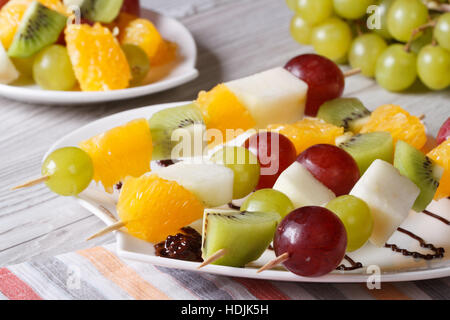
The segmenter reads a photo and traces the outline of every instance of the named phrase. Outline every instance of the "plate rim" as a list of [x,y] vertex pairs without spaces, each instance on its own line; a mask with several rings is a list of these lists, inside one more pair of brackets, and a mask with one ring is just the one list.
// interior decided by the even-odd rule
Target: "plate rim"
[[[0,84],[0,97],[6,98],[16,101],[28,101],[28,103],[46,104],[50,105],[61,104],[68,104],[72,105],[83,104],[89,104],[101,102],[119,101],[127,99],[135,98],[156,93],[176,87],[193,80],[199,76],[199,71],[196,67],[198,58],[198,49],[193,35],[186,26],[177,19],[163,14],[154,10],[143,8],[148,15],[152,15],[169,20],[185,33],[186,36],[184,41],[192,52],[191,61],[182,73],[170,79],[162,79],[153,83],[140,86],[108,91],[61,91],[53,90],[33,89],[23,86],[18,85]],[[23,98],[17,98],[17,96],[23,96]],[[47,97],[51,94],[51,98]]]
[[[212,274],[227,276],[243,277],[257,279],[279,281],[304,282],[325,283],[365,283],[372,274],[357,274],[349,272],[342,274],[338,272],[315,278],[305,277],[298,276],[285,270],[268,270],[261,274],[257,274],[255,269],[250,267],[246,268],[241,268],[213,265],[209,265],[199,270],[196,269],[199,263],[172,259],[140,253],[125,249],[120,245],[124,243],[124,236],[130,236],[120,231],[115,231],[116,245],[116,251],[119,256],[126,259],[148,263],[159,266]],[[189,101],[165,103],[145,106],[139,108],[127,110],[117,113],[92,121],[60,138],[50,147],[43,159],[56,148],[65,145],[64,141],[78,135],[82,132],[103,123],[120,119],[126,114],[130,115],[142,113],[152,109],[163,109],[189,103]],[[425,280],[448,277],[450,276],[450,265],[427,269],[395,272],[383,272],[379,275],[381,282],[399,282]],[[81,206],[95,215],[108,225],[115,222],[99,208],[95,205],[84,199],[75,196],[76,200]],[[247,270],[242,273],[237,271]]]

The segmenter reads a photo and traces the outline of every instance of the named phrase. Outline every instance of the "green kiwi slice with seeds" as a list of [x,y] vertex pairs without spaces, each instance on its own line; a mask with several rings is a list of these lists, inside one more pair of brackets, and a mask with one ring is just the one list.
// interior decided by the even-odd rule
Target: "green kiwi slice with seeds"
[[417,212],[422,212],[432,200],[439,185],[444,169],[420,151],[403,141],[399,140],[397,143],[394,158],[394,165],[400,172],[400,173],[408,178],[418,186],[421,191],[413,206],[413,210]]
[[8,51],[8,56],[16,58],[26,58],[30,57],[45,47],[56,42],[60,34],[66,25],[67,19],[65,16],[57,12],[46,7],[37,1],[33,1],[29,6],[25,12]]

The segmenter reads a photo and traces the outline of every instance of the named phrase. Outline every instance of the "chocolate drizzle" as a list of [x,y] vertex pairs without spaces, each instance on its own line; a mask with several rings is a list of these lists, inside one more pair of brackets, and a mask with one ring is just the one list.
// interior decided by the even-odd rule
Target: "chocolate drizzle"
[[343,264],[339,265],[336,269],[336,270],[343,271],[350,271],[358,269],[363,267],[362,263],[358,262],[356,262],[348,256],[346,255],[345,254],[344,259],[347,260],[350,264],[350,266],[346,266]]
[[170,166],[180,161],[177,160],[169,159],[165,160],[158,160],[157,163],[159,166],[166,167]]
[[450,225],[450,221],[442,217],[427,210],[424,210],[423,213],[432,217],[444,223],[445,224]]
[[201,242],[202,238],[200,234],[194,229],[190,227],[185,227],[181,229],[182,232],[177,234],[173,236],[168,236],[166,240],[154,245],[155,250],[156,250],[155,254],[158,256],[175,259],[189,261],[199,262],[203,262],[201,248]]
[[415,240],[417,240],[422,248],[429,249],[435,253],[433,254],[424,254],[417,252],[410,251],[406,249],[402,249],[398,247],[398,246],[394,244],[390,244],[386,243],[384,247],[389,248],[395,252],[400,253],[405,256],[410,256],[414,258],[420,258],[426,260],[430,260],[439,258],[443,258],[445,252],[444,248],[436,248],[433,244],[429,244],[425,242],[422,238],[407,230],[402,228],[398,228],[397,231],[401,232],[409,236]]

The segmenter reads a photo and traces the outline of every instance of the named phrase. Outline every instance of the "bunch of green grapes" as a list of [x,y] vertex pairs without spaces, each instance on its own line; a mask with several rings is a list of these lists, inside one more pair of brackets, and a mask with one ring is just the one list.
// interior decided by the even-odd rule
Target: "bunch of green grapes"
[[362,74],[375,79],[384,88],[391,91],[402,91],[411,87],[418,77],[431,90],[441,90],[450,86],[450,0],[286,0],[288,7],[295,12],[290,25],[291,36],[300,44],[311,45],[317,53],[341,64],[349,63],[353,68],[359,68]]

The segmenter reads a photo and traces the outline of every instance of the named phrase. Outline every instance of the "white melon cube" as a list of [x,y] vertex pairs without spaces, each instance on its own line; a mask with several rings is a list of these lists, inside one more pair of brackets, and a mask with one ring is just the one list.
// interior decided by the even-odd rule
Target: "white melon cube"
[[242,104],[244,104],[256,122],[258,128],[266,128],[269,124],[278,123],[291,123],[299,120],[303,118],[308,87],[306,83],[296,77],[282,67],[279,67],[244,78],[225,83],[225,84],[237,97]]
[[323,205],[335,198],[335,194],[329,189],[315,178],[304,166],[297,162],[295,162],[285,170],[282,173],[277,180],[273,188],[287,195],[293,203],[296,208],[315,205],[318,206]]
[[0,42],[0,83],[4,84],[8,84],[14,81],[19,77],[19,73],[11,61],[6,52],[2,44]]
[[389,163],[379,159],[373,162],[353,188],[350,194],[364,200],[370,208],[374,221],[374,227],[373,232],[369,240],[373,244],[381,248],[407,217],[414,203],[421,190],[411,181],[407,178],[401,175],[397,169]]
[[202,201],[207,207],[216,207],[224,205],[232,201],[233,195],[233,190],[234,174],[232,170],[222,165],[210,163],[195,163],[179,162],[168,167],[158,169],[154,172],[160,177],[167,180],[176,182],[196,195],[198,199]]

